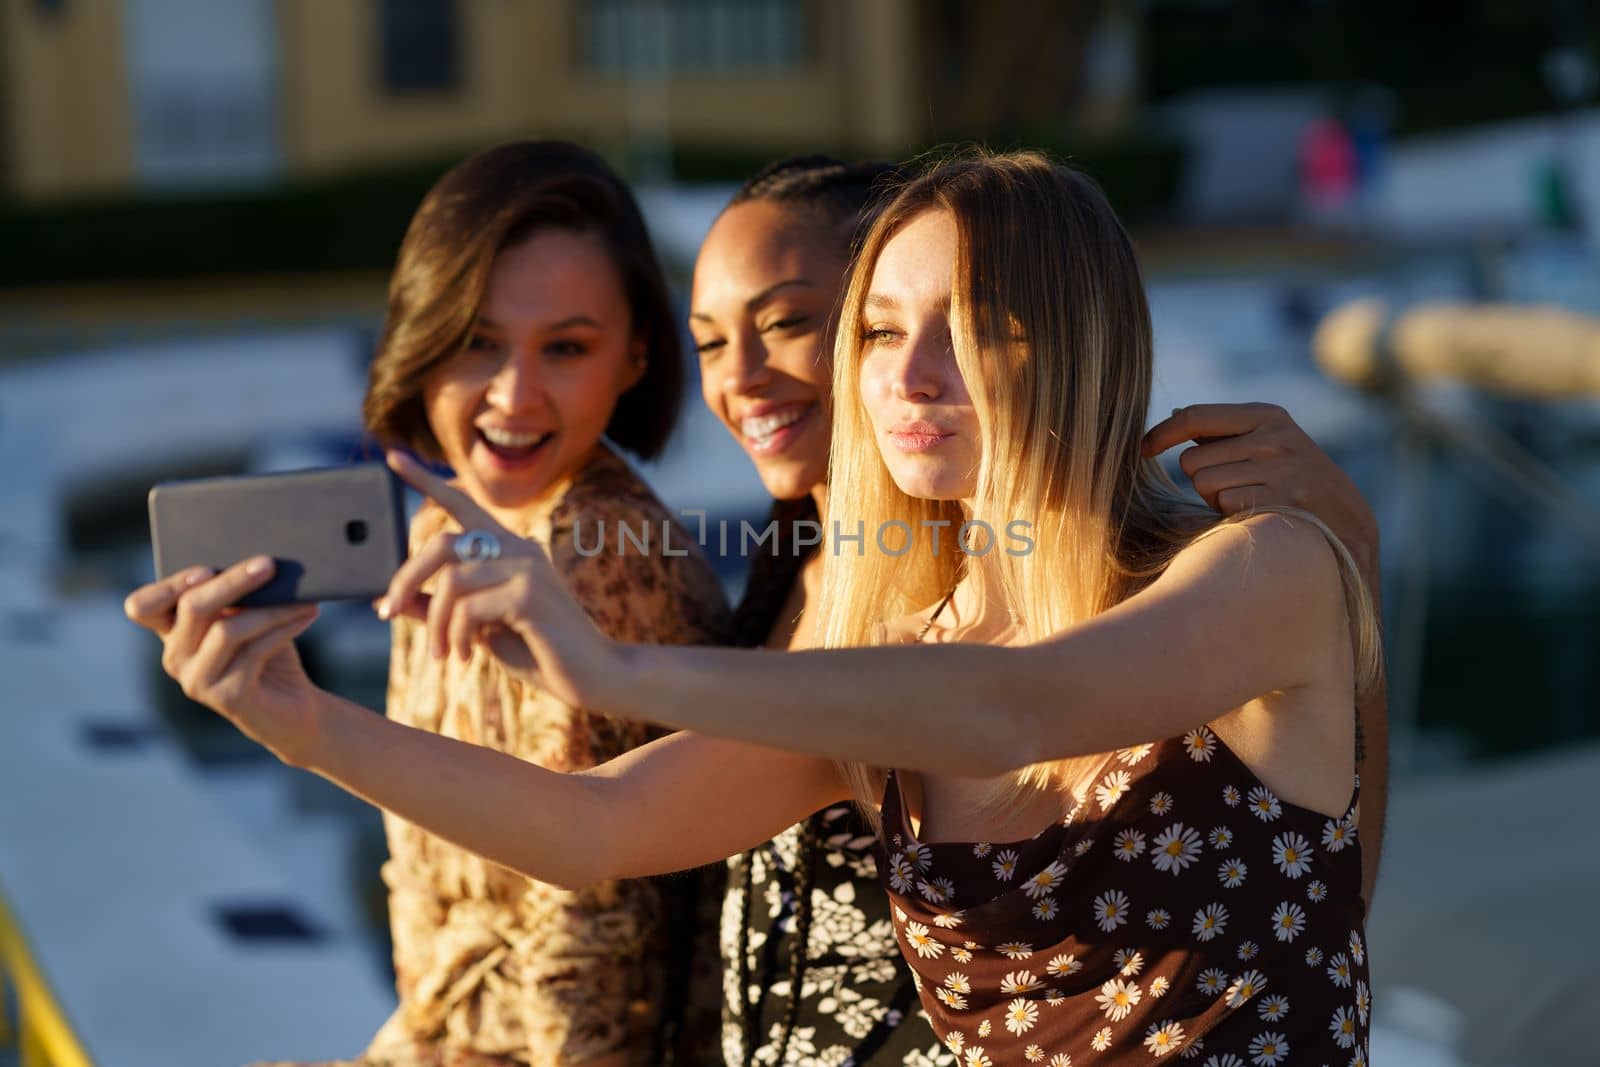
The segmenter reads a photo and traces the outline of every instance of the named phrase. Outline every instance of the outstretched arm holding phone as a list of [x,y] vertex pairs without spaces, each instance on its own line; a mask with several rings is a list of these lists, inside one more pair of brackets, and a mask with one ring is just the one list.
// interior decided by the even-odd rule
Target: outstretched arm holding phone
[[[485,750],[393,724],[310,685],[292,642],[315,618],[315,609],[302,607],[235,612],[228,606],[270,577],[270,560],[252,560],[212,578],[207,571],[188,572],[138,591],[128,599],[128,615],[163,637],[165,666],[191,697],[217,709],[291,765],[310,768],[378,805],[508,867],[563,886],[676,869],[729,855],[846,794],[828,760],[700,736],[671,737],[584,774],[561,776]],[[596,641],[592,625],[557,579],[538,544],[503,536],[503,559],[492,565],[456,566],[448,537],[429,543],[397,572],[382,608],[428,623],[426,638],[441,657],[483,640],[509,668],[537,676],[550,691],[579,705],[606,700],[593,681],[615,674],[615,646]],[[404,457],[390,459],[405,479],[446,505],[467,528],[497,527],[472,501]],[[1182,420],[1183,412],[1152,430],[1146,449],[1157,452],[1187,435],[1211,437],[1205,411]],[[516,628],[506,598],[524,598],[539,604],[540,626]],[[1229,461],[1220,478],[1267,477],[1248,456]],[[1267,417],[1245,432],[1227,424],[1241,438],[1273,427]],[[433,597],[419,593],[424,579],[438,573]],[[484,810],[517,813],[513,819],[483,820]],[[1358,536],[1352,552],[1364,563],[1371,558]],[[1264,439],[1262,451],[1269,457],[1287,448]],[[1237,408],[1222,408],[1214,423],[1238,415]],[[1206,467],[1185,461],[1200,481]],[[969,650],[981,656],[1018,650]]]
[[[1088,622],[1027,646],[848,649],[789,654],[716,649],[668,649],[618,644],[597,631],[562,585],[539,544],[514,538],[463,493],[402,456],[390,458],[397,472],[449,510],[465,527],[494,533],[507,554],[494,562],[454,565],[449,538],[432,541],[397,572],[383,607],[427,620],[435,655],[468,648],[481,629],[497,630],[509,666],[531,674],[561,699],[612,714],[715,732],[745,747],[697,753],[705,738],[673,738],[652,751],[680,757],[660,763],[626,757],[588,775],[565,778],[485,751],[391,724],[305,684],[290,646],[298,619],[248,630],[222,612],[254,583],[253,561],[188,589],[155,586],[130,598],[129,613],[164,635],[168,666],[192,697],[215,708],[279,755],[473,851],[535,877],[564,884],[704,862],[759,841],[843,793],[828,757],[960,775],[996,776],[1030,763],[1114,748],[1191,728],[1262,692],[1295,687],[1322,668],[1295,650],[1336,648],[1320,613],[1280,612],[1303,594],[1333,598],[1339,579],[1318,533],[1269,515],[1196,542],[1150,588]],[[1170,672],[1138,672],[1150,646],[1164,648]],[[1226,624],[1197,630],[1188,624],[1197,610],[1213,610]],[[438,587],[424,604],[419,589],[437,571]],[[484,811],[517,813],[509,819],[485,820]],[[762,745],[812,754],[781,756]]]
[[200,569],[137,590],[124,605],[130,617],[163,638],[163,665],[182,685],[187,696],[212,707],[286,763],[314,771],[382,808],[427,827],[440,836],[514,870],[560,886],[579,887],[614,878],[645,876],[700,865],[745,849],[845,795],[844,785],[830,762],[738,742],[685,734],[663,738],[590,771],[562,775],[498,752],[395,723],[310,683],[292,642],[316,617],[316,608],[300,606],[232,611],[228,605],[270,579],[270,559],[246,560],[214,576]]

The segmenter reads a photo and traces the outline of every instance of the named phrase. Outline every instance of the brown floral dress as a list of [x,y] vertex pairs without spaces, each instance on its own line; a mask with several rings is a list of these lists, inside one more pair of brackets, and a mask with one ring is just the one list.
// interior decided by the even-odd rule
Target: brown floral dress
[[[663,995],[683,992],[667,988],[668,925],[663,894],[677,884],[661,879],[616,881],[575,892],[523,878],[385,812],[390,857],[380,872],[387,888],[400,1005],[353,1067],[508,1067],[515,1064],[580,1063],[624,1051],[644,1063]],[[673,523],[669,554],[662,551],[662,523],[672,523],[668,511],[622,459],[602,446],[552,507],[515,532],[543,539],[574,594],[603,631],[625,641],[673,644],[719,643],[727,639],[728,611],[720,583],[688,533]],[[511,675],[481,649],[467,662],[431,658],[423,624],[403,617],[394,621],[387,715],[398,722],[492,748],[563,773],[593,767],[653,738],[659,731],[569,706]],[[715,1045],[717,1004],[716,893],[711,893],[696,922],[706,943],[697,946],[699,1034]],[[438,532],[460,528],[431,501],[412,520],[412,551]],[[636,547],[648,529],[647,552]]]
[[1335,819],[1280,799],[1208,728],[1119,751],[1106,758],[1084,803],[1031,839],[1008,843],[919,843],[912,833],[895,775],[890,773],[884,801],[882,875],[894,906],[895,930],[936,1032],[965,1067],[1140,1065],[1171,1056],[1207,1067],[1268,1067],[1288,1063],[1366,1065],[1370,1006],[1359,851],[1355,841],[1359,778],[1346,811]]

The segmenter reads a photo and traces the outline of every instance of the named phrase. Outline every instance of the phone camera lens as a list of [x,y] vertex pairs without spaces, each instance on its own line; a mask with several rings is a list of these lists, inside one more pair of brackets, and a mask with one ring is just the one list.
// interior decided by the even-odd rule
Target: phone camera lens
[[352,544],[360,545],[366,541],[368,534],[367,524],[359,519],[347,523],[345,530],[347,541]]

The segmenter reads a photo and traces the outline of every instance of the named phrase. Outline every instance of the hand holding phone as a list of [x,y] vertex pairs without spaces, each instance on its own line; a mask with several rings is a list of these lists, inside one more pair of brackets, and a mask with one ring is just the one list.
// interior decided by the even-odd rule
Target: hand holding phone
[[402,483],[383,463],[366,463],[344,467],[163,483],[149,491],[149,515],[157,580],[200,564],[219,571],[253,555],[268,555],[276,562],[273,580],[238,601],[243,607],[354,599],[372,600],[383,593],[406,556],[406,524]]

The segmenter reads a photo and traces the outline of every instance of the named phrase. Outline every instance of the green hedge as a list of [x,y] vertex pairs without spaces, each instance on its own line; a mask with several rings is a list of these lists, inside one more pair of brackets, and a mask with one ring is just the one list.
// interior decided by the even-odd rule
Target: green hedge
[[[1184,160],[1184,149],[1176,142],[1144,134],[1113,138],[1072,138],[1052,133],[1001,138],[952,138],[940,146],[979,143],[994,150],[1036,148],[1070,162],[1094,177],[1124,221],[1134,226],[1161,217],[1175,197]],[[672,153],[673,171],[681,181],[740,181],[785,152],[780,149],[768,152],[742,147],[694,147],[676,147]],[[825,151],[844,159],[859,159],[860,152],[811,148],[804,151]],[[905,153],[913,158],[928,150],[924,148]]]
[[[38,205],[0,201],[0,286],[372,269],[387,270],[392,264],[408,220],[428,188],[460,155],[326,180],[290,183],[268,188],[195,194],[70,200]],[[1127,221],[1140,222],[1170,200],[1182,158],[1175,146],[1151,140],[1135,139],[1079,145],[1026,141],[1072,159],[1098,179]],[[672,151],[673,170],[681,181],[739,181],[782,152],[767,153],[735,148],[679,146]]]
[[198,194],[74,200],[41,205],[0,204],[0,285],[17,285],[391,267],[407,222],[422,196],[448,165],[442,161],[317,182],[294,183],[265,189]]

